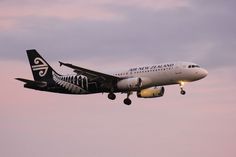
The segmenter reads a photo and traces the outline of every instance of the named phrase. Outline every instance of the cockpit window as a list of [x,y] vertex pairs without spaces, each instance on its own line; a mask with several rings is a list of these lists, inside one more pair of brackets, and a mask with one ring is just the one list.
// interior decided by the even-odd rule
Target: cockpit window
[[200,68],[200,66],[198,65],[189,65],[188,68]]

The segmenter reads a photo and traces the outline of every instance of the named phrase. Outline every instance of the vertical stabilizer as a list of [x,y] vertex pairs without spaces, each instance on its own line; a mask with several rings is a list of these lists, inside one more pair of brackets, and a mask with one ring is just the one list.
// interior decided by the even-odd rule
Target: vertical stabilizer
[[51,67],[44,59],[35,49],[30,49],[32,50],[26,50],[27,54],[31,68],[33,75],[35,81],[43,81],[48,82],[52,80],[52,74],[53,70],[55,72]]

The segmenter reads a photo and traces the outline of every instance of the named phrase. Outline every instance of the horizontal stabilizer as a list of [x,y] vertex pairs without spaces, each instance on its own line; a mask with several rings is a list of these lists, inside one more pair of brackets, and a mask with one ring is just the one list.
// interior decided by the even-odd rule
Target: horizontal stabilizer
[[45,87],[47,86],[47,82],[39,81],[35,81],[22,78],[15,78],[15,79],[26,83],[27,86],[32,86]]

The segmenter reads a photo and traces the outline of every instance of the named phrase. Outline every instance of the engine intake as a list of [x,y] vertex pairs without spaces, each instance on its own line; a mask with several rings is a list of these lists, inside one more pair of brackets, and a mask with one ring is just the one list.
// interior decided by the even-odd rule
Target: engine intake
[[142,98],[152,98],[159,97],[163,96],[165,91],[164,87],[152,87],[150,88],[144,89],[140,91],[137,92],[137,97]]
[[142,85],[142,79],[140,78],[130,78],[122,80],[117,83],[117,87],[118,89],[123,91],[130,90],[138,90]]

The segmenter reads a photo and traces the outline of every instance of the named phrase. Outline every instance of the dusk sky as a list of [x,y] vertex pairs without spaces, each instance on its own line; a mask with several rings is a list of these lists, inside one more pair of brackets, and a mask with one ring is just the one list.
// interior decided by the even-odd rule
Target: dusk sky
[[[138,157],[236,157],[236,151],[236,42],[236,0],[127,0],[123,1],[111,0],[92,0],[88,1],[58,0],[43,1],[39,0],[0,0],[0,64],[1,68],[0,113],[0,157],[7,157]],[[208,70],[208,76],[202,80],[188,84],[184,87],[187,93],[185,96],[180,95],[179,85],[165,87],[166,91],[164,97],[152,99],[138,99],[135,94],[131,96],[133,102],[131,106],[124,105],[123,100],[127,95],[118,93],[116,101],[107,100],[107,94],[101,94],[81,96],[62,95],[31,90],[23,88],[23,84],[13,79],[17,77],[33,79],[25,50],[35,48],[52,66],[58,72],[63,74],[74,73],[71,69],[59,66],[58,61],[69,62],[79,66],[103,72],[110,72],[128,68],[139,65],[147,65],[175,61],[188,61],[196,63]]]

